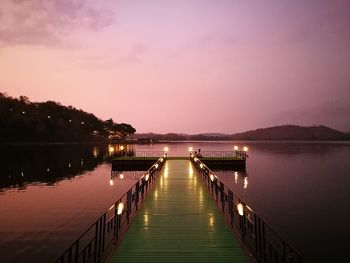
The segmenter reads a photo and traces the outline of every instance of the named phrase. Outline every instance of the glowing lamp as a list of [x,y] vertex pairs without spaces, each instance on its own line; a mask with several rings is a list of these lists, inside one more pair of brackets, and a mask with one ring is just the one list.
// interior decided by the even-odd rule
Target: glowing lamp
[[113,186],[114,185],[114,181],[111,179],[109,182],[110,186]]
[[162,162],[165,160],[162,158],[159,160]]
[[213,181],[214,181],[214,175],[212,174],[210,174],[210,180]]
[[120,174],[120,179],[124,179],[124,174]]
[[124,146],[120,146],[120,150],[124,150]]
[[157,164],[155,164],[155,168],[158,169],[159,165]]
[[168,152],[169,148],[168,147],[164,147],[164,151],[167,152]]
[[243,149],[245,153],[246,152],[248,151],[248,147],[245,146]]
[[237,206],[237,209],[240,216],[243,216],[244,212],[243,210],[243,206],[240,202]]
[[124,206],[123,203],[119,203],[118,206],[117,211],[117,215],[121,215],[123,211]]
[[149,173],[146,173],[145,178],[146,181],[148,181],[149,177]]
[[202,170],[204,167],[204,166],[201,162],[200,167]]
[[197,162],[199,160],[196,158],[194,158],[194,161]]
[[235,152],[236,151],[240,148],[236,145],[234,147]]
[[189,152],[193,151],[193,147],[189,147],[188,150]]

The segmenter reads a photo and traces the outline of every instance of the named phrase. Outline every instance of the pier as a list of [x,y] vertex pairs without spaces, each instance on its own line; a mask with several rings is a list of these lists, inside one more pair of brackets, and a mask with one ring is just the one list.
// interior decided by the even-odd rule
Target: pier
[[189,160],[168,160],[163,169],[157,181],[123,240],[109,262],[248,262],[248,258],[229,226],[225,222],[224,218],[201,181],[200,176],[193,165]]
[[251,207],[237,196],[221,182],[209,165],[222,164],[224,168],[245,169],[246,153],[239,155],[234,152],[202,152],[201,156],[190,153],[188,157],[168,157],[167,152],[158,152],[153,155],[149,153],[140,153],[136,156],[119,156],[113,160],[111,177],[115,176],[114,171],[121,171],[129,167],[134,167],[129,170],[138,170],[146,165],[150,168],[137,179],[138,172],[132,175],[137,181],[131,189],[111,206],[95,223],[58,258],[56,262],[209,262],[292,262],[301,263],[305,262],[301,255],[285,241],[261,218],[255,213]]

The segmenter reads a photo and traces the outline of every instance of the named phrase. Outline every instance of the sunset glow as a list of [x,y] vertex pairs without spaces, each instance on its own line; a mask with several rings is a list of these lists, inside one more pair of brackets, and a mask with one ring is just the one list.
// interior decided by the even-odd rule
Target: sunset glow
[[257,128],[290,123],[304,125],[323,124],[342,130],[350,130],[350,91],[349,87],[350,63],[349,1],[220,1],[208,0],[170,1],[152,0],[148,1],[80,0],[2,0],[0,6],[0,91],[15,97],[26,95],[33,101],[52,100],[88,111],[103,119],[113,118],[117,122],[131,123],[138,132],[182,132],[186,133],[217,132],[233,133]]

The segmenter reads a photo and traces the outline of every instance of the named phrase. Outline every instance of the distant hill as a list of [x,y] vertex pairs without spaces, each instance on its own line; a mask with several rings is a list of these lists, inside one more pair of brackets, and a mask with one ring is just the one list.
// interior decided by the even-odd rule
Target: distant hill
[[234,140],[341,140],[346,138],[346,134],[342,132],[335,130],[325,126],[319,126],[305,127],[293,125],[282,125],[284,126],[279,126],[253,130],[241,133],[234,134],[228,137]]
[[141,134],[135,134],[132,138],[159,140],[192,140],[229,140],[350,140],[350,134],[338,131],[325,126],[316,126],[306,127],[294,125],[281,125],[283,126],[278,126],[253,130],[241,133],[232,134],[214,133],[207,133],[190,135],[188,134],[178,134],[174,133],[162,134],[149,133]]
[[111,119],[104,121],[98,118],[93,114],[77,109],[72,106],[64,106],[57,102],[52,101],[40,102],[31,102],[27,97],[23,96],[17,99],[6,95],[0,92],[0,142],[4,143],[21,142],[78,142],[96,140],[103,140],[107,141],[107,138],[113,136],[124,136],[132,134],[136,131],[130,124],[121,123],[121,124],[116,123]]

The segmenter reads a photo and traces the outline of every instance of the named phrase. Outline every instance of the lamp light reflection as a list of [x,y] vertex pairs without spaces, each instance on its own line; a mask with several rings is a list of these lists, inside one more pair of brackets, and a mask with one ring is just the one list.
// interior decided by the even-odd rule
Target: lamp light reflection
[[244,189],[247,189],[248,183],[248,179],[246,176],[244,179]]

